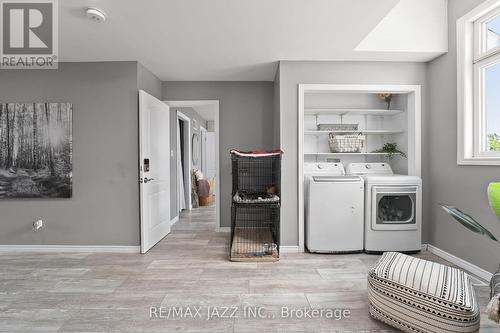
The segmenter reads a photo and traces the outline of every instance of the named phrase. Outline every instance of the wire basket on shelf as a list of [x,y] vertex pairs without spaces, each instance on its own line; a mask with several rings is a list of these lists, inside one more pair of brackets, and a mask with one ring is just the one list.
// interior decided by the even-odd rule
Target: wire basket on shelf
[[332,153],[361,153],[365,143],[366,137],[362,134],[339,134],[329,133],[329,143],[330,149]]

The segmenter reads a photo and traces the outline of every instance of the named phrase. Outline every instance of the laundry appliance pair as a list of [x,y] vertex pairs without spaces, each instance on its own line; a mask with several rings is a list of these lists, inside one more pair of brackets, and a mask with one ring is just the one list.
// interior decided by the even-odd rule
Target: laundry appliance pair
[[420,177],[394,174],[389,163],[349,163],[345,169],[342,163],[304,163],[305,185],[305,241],[307,249],[311,252],[322,253],[344,253],[365,251],[375,253],[387,251],[414,252],[421,250],[422,198],[422,182]]

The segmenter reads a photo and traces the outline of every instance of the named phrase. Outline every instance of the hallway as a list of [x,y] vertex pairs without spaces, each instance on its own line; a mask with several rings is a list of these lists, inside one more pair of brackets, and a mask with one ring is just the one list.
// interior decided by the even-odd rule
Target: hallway
[[[366,271],[379,257],[365,254],[343,255],[284,254],[278,263],[235,263],[227,261],[229,233],[215,233],[215,208],[200,208],[183,213],[170,234],[146,254],[60,253],[9,253],[0,255],[0,332],[174,332],[394,332],[392,328],[370,318],[367,309],[366,284]],[[298,312],[291,318],[283,318],[282,307],[292,310],[317,308],[324,309],[350,310],[349,318],[324,318],[316,319],[300,317]],[[201,318],[166,318],[168,311],[175,306],[189,307],[194,314],[196,308],[200,309]],[[492,332],[496,329],[491,322],[483,318],[481,332]],[[488,288],[482,287],[479,294],[483,308],[487,298]],[[265,318],[253,317],[247,309],[259,309]],[[151,306],[156,314],[163,310],[163,318],[150,318]],[[419,255],[435,260],[439,259],[427,253]],[[208,313],[213,316],[206,321]]]

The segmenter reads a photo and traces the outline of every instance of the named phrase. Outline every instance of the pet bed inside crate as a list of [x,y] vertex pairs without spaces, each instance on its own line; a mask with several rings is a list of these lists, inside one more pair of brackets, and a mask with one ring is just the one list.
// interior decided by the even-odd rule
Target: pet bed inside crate
[[261,203],[279,203],[280,199],[278,195],[271,193],[252,193],[245,191],[239,191],[234,195],[233,200],[236,203],[258,204]]
[[259,262],[272,261],[279,261],[279,256],[277,246],[272,246],[274,243],[272,232],[270,228],[235,228],[232,243],[230,259],[232,261],[255,261]]

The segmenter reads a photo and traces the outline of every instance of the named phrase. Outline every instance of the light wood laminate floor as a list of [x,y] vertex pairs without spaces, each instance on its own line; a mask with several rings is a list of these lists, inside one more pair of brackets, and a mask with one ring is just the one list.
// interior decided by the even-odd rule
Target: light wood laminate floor
[[[367,308],[366,275],[368,269],[379,256],[362,254],[345,255],[284,254],[278,263],[236,263],[227,261],[229,238],[228,233],[215,233],[215,214],[213,208],[202,208],[181,214],[179,222],[173,226],[172,232],[147,254],[49,253],[0,253],[0,332],[282,332],[396,332],[391,328],[370,318]],[[291,309],[350,309],[350,317],[339,320],[324,318],[317,319],[281,318],[282,306]],[[182,306],[191,308],[193,315],[198,307],[204,318],[150,318],[151,306],[166,315],[169,308]],[[500,328],[483,317],[481,332],[499,332]],[[483,309],[487,301],[488,287],[482,287],[477,290]],[[242,309],[259,309],[266,318],[254,318]],[[220,317],[226,308],[225,318],[206,319],[207,313],[217,310]],[[443,261],[427,252],[417,256],[437,261]]]

